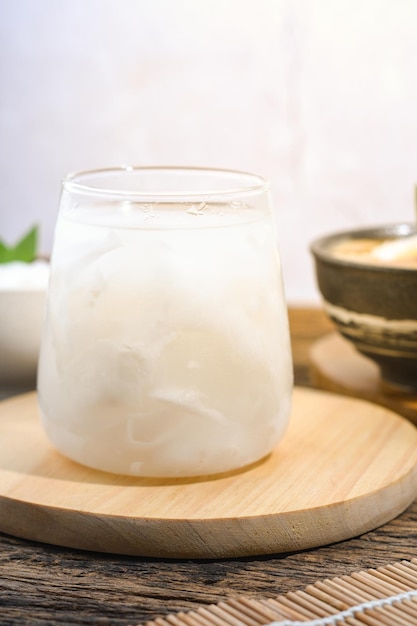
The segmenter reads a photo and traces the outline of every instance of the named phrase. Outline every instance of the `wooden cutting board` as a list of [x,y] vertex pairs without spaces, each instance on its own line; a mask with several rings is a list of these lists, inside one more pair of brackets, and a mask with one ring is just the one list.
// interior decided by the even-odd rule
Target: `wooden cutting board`
[[223,558],[296,551],[346,539],[361,534],[390,520],[404,510],[417,496],[417,430],[410,422],[382,407],[360,400],[302,388],[295,388],[290,425],[284,439],[268,458],[244,470],[215,477],[164,480],[134,478],[109,474],[89,469],[65,458],[50,445],[40,426],[35,393],[27,394],[0,402],[0,531],[20,537],[79,549],[166,558]]

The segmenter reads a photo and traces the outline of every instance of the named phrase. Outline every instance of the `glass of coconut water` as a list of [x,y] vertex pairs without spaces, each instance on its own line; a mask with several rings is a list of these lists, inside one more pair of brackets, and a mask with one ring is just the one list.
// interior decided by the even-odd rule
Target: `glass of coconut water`
[[64,181],[53,249],[46,316],[38,372],[38,394],[43,426],[52,444],[67,457],[93,468],[120,474],[153,477],[188,477],[221,473],[248,466],[269,454],[283,436],[289,419],[292,384],[292,367],[287,314],[268,182],[256,175],[233,171],[192,168],[127,167],[70,174]]

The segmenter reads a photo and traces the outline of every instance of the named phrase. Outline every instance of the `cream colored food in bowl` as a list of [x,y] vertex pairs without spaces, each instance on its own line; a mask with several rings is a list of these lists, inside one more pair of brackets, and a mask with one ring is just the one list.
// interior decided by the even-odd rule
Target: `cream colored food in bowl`
[[405,268],[417,268],[417,235],[411,235],[401,239],[394,238],[380,239],[362,238],[350,239],[337,243],[331,251],[336,257],[354,262],[370,264],[395,266]]

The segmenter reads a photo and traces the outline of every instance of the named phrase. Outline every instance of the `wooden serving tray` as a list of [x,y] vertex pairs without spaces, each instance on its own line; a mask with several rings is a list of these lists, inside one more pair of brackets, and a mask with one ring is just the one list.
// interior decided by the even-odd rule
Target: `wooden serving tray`
[[379,369],[375,362],[361,354],[355,349],[352,343],[335,332],[326,335],[317,340],[310,349],[309,358],[312,379],[315,387],[325,390],[371,401],[386,407],[407,418],[417,425],[417,395],[385,385],[380,375]]
[[24,538],[74,548],[123,554],[170,558],[223,558],[296,551],[346,539],[376,528],[402,512],[417,497],[417,429],[408,421],[384,408],[364,401],[308,389],[295,388],[290,425],[284,439],[270,456],[245,470],[212,477],[167,480],[134,478],[109,474],[89,469],[65,458],[49,444],[40,425],[35,393],[27,394],[0,402],[0,531]]

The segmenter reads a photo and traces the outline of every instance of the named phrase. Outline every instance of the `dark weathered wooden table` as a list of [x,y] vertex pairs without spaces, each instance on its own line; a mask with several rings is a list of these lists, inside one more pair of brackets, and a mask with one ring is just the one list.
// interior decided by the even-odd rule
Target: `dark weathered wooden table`
[[[199,605],[214,603],[237,595],[271,596],[302,588],[320,578],[328,578],[417,556],[417,501],[397,519],[374,531],[345,542],[295,554],[213,561],[173,561],[88,553],[35,543],[0,534],[0,624],[67,625],[71,624],[128,626],[142,623],[161,615],[195,608]],[[310,386],[308,364],[308,349],[312,342],[332,327],[319,310],[291,309],[290,316],[296,384]]]

